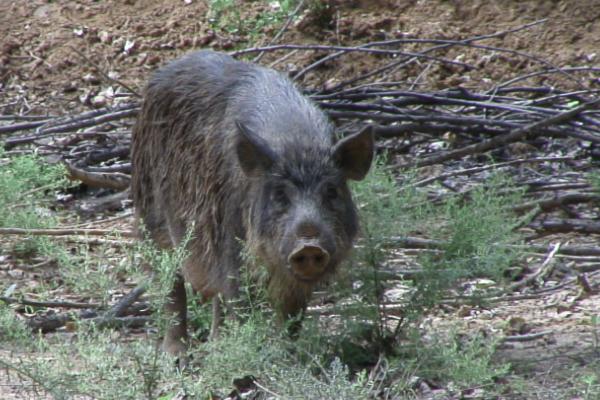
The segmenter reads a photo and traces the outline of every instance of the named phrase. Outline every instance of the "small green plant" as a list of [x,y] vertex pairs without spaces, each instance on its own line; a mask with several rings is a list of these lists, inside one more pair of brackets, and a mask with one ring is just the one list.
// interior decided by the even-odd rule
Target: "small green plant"
[[598,399],[600,396],[600,376],[597,371],[595,372],[589,372],[582,374],[576,382],[576,387],[578,387],[578,391],[582,399]]
[[0,186],[2,190],[0,194],[0,226],[6,227],[36,228],[50,226],[54,221],[52,214],[46,209],[42,208],[43,202],[47,200],[48,194],[67,186],[66,171],[62,165],[49,165],[35,155],[25,155],[12,158],[5,158],[4,150],[0,147]]
[[[514,229],[518,222],[518,217],[511,211],[510,206],[517,203],[522,196],[522,191],[515,188],[507,177],[500,175],[492,175],[485,184],[477,186],[470,191],[468,197],[454,197],[445,202],[437,216],[436,229],[430,232],[430,236],[443,242],[440,254],[426,254],[419,259],[423,269],[421,276],[418,280],[410,309],[416,310],[433,306],[445,295],[447,290],[462,280],[483,277],[499,281],[505,272],[519,257],[518,251],[508,245],[519,243],[520,235]],[[475,301],[479,293],[472,293],[472,297]]]
[[30,337],[30,332],[24,323],[16,317],[14,311],[7,305],[1,302],[0,303],[0,343],[9,343],[18,345],[25,343]]
[[452,332],[449,336],[431,336],[430,342],[416,347],[417,357],[420,364],[419,370],[423,377],[435,382],[448,382],[450,386],[459,390],[475,386],[482,386],[493,383],[495,378],[505,375],[509,370],[509,364],[502,364],[496,365],[491,361],[497,344],[492,340],[487,340],[480,336],[465,337]]
[[[386,167],[385,156],[375,161],[366,179],[353,185],[352,188],[355,201],[359,207],[362,231],[362,236],[355,250],[355,256],[344,270],[349,272],[348,276],[340,282],[346,287],[346,291],[356,295],[357,287],[360,298],[359,305],[364,306],[360,312],[376,325],[375,337],[382,339],[387,335],[384,325],[384,317],[380,305],[384,285],[381,279],[381,270],[388,258],[395,240],[408,235],[416,226],[420,226],[431,217],[432,209],[426,198],[425,194],[408,185],[404,190],[399,190],[394,177]],[[358,330],[364,332],[364,323],[360,322]],[[411,181],[413,177],[409,176],[406,180]]]
[[[358,322],[339,354],[344,354],[343,348],[358,349],[357,343],[380,343],[370,348],[371,353],[384,353],[393,360],[396,354],[402,354],[401,364],[412,365],[418,375],[426,374],[425,369],[438,370],[425,362],[433,354],[439,356],[436,362],[443,373],[437,377],[441,380],[450,380],[463,387],[479,382],[489,382],[492,377],[506,373],[507,366],[495,366],[491,359],[495,345],[475,339],[459,346],[457,341],[447,340],[452,346],[423,342],[418,335],[413,335],[426,312],[440,302],[450,289],[458,289],[462,280],[480,277],[501,280],[503,272],[514,263],[519,254],[507,245],[517,243],[521,237],[514,231],[518,218],[510,211],[510,206],[518,202],[523,194],[512,186],[510,180],[500,175],[491,176],[485,184],[474,187],[465,197],[451,196],[439,205],[433,206],[424,193],[411,183],[415,180],[411,173],[403,177],[404,185],[399,188],[394,177],[385,167],[381,158],[375,164],[367,179],[352,187],[360,210],[363,232],[351,269],[352,296],[356,299],[360,296],[357,306],[352,309],[353,317],[345,317],[345,328],[354,320]],[[422,269],[413,279],[402,282],[406,295],[401,318],[393,331],[380,303],[387,284],[381,277],[389,258],[395,241],[416,232],[443,244],[439,252],[426,252],[415,259]],[[410,339],[402,345],[422,350],[410,353],[390,345],[389,340],[399,335]],[[355,355],[352,360],[359,361]]]
[[592,189],[596,194],[600,194],[600,173],[596,172],[595,172],[588,174],[588,179],[592,187]]
[[267,27],[282,23],[295,8],[299,0],[266,1],[262,1],[265,10],[256,14],[253,18],[242,17],[239,10],[239,7],[234,0],[211,0],[209,10],[209,20],[214,28],[220,28],[230,33],[247,34],[251,35],[251,41],[255,41],[257,36]]
[[102,244],[91,250],[87,244],[80,244],[76,246],[72,246],[68,249],[52,242],[49,247],[41,250],[45,254],[52,256],[60,267],[58,271],[61,281],[70,291],[79,295],[90,297],[104,304],[108,304],[123,277],[135,273],[129,264],[124,263],[120,255],[114,254],[115,250],[108,244]]
[[[5,158],[4,149],[0,147],[0,197],[0,227],[25,228],[23,229],[46,228],[54,226],[57,220],[54,212],[48,208],[48,201],[52,194],[60,189],[66,188],[69,184],[66,178],[66,171],[62,165],[50,165],[35,155],[26,155],[9,158]],[[24,256],[32,255],[43,249],[52,250],[52,243],[48,238],[36,236],[21,237],[13,246],[13,251]]]

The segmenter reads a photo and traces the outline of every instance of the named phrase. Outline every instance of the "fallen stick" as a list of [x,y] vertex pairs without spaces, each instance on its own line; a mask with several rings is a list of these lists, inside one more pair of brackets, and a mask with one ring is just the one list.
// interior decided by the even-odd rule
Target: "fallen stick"
[[[446,244],[446,242],[439,240],[428,239],[416,237],[392,237],[388,239],[390,245],[410,249],[442,249]],[[600,247],[562,245],[558,251],[558,254],[572,255],[577,256],[600,256]],[[542,245],[528,244],[523,245],[508,245],[509,248],[526,251],[531,251],[539,253],[547,253],[551,247]]]
[[535,340],[550,334],[552,334],[552,331],[544,331],[542,332],[519,335],[506,336],[501,339],[504,342],[522,342]]
[[135,328],[143,327],[154,319],[150,316],[137,316],[115,317],[107,319],[103,317],[97,317],[97,311],[93,310],[83,310],[78,316],[71,313],[66,313],[43,316],[36,316],[28,320],[25,324],[34,332],[48,333],[55,331],[70,322],[78,320],[78,319],[87,324],[93,323],[100,328],[118,328],[122,327]]
[[0,228],[0,234],[9,235],[24,235],[57,236],[82,235],[85,236],[109,236],[132,237],[136,237],[135,231],[129,231],[105,229],[62,229],[58,228],[52,229],[36,229],[14,228]]
[[539,234],[544,235],[556,233],[563,233],[574,232],[586,234],[600,234],[600,222],[594,220],[574,219],[549,219],[544,221],[532,223],[529,226],[536,230]]
[[545,199],[532,201],[517,205],[512,207],[512,210],[516,212],[524,212],[539,207],[542,211],[547,212],[553,209],[570,204],[588,203],[589,202],[600,201],[600,196],[594,194],[573,192]]
[[318,45],[308,45],[286,44],[276,45],[260,47],[248,48],[230,53],[230,55],[234,57],[250,53],[263,52],[282,50],[297,50],[320,51],[333,51],[356,52],[360,52],[374,54],[394,56],[400,55],[407,56],[414,58],[420,58],[442,62],[447,64],[460,66],[470,70],[476,68],[473,66],[462,62],[456,61],[442,57],[431,56],[421,53],[410,52],[399,50],[376,49],[358,46],[354,47],[342,46]]
[[545,259],[537,270],[519,281],[514,283],[509,286],[509,290],[514,291],[528,285],[532,282],[537,279],[542,279],[549,274],[553,265],[554,257],[560,248],[562,243],[558,242],[559,243],[554,244],[551,250]]
[[126,312],[129,307],[135,302],[146,292],[147,288],[147,284],[143,283],[134,288],[134,289],[124,296],[114,305],[106,312],[103,318],[107,319],[111,319],[117,317],[122,317]]
[[38,307],[57,308],[74,308],[79,309],[96,308],[100,307],[100,303],[68,302],[70,301],[36,301],[32,300],[15,298],[11,297],[0,296],[0,301],[1,301],[7,304],[18,304],[26,306]]
[[65,166],[69,174],[69,179],[73,180],[77,180],[91,187],[100,188],[106,188],[118,190],[123,190],[129,187],[130,183],[130,176],[126,174],[118,172],[89,172],[74,166],[68,163],[64,163]]

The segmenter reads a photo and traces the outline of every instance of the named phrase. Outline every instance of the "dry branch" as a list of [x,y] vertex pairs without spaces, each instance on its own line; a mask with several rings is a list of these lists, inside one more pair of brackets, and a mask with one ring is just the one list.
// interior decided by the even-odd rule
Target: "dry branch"
[[131,237],[136,237],[135,232],[129,231],[106,229],[62,229],[58,228],[54,229],[35,229],[13,228],[0,228],[0,235],[30,235],[53,236],[68,236],[72,235],[93,236],[108,236]]
[[91,187],[108,188],[118,190],[123,190],[129,187],[130,181],[129,175],[117,172],[108,173],[96,172],[88,172],[82,169],[75,167],[68,163],[64,163],[69,173],[69,178],[72,180],[78,180]]
[[79,309],[96,308],[101,305],[98,303],[68,302],[69,301],[37,301],[25,299],[19,299],[17,298],[0,296],[0,301],[1,301],[7,304],[18,304],[26,306],[38,307],[61,308],[75,308]]
[[575,232],[583,234],[600,234],[600,222],[596,220],[572,219],[550,219],[530,224],[530,226],[537,230],[541,234],[545,235],[553,233],[564,233]]
[[112,319],[116,317],[122,317],[126,312],[129,307],[135,302],[146,292],[147,288],[147,284],[141,284],[136,287],[130,292],[124,296],[104,314],[103,318],[108,320]]
[[518,212],[525,212],[538,207],[543,211],[547,212],[559,207],[565,206],[571,204],[575,204],[593,202],[600,202],[600,195],[585,193],[571,192],[549,198],[527,202],[513,207],[513,211]]
[[[414,237],[393,237],[389,239],[389,244],[394,247],[413,249],[442,249],[447,245],[444,241]],[[558,249],[557,254],[571,255],[574,256],[600,256],[600,246],[595,247],[589,246],[583,246],[563,245]],[[529,244],[527,245],[511,245],[509,247],[524,251],[529,251],[537,253],[547,253],[551,247],[541,245]]]
[[526,135],[538,132],[540,130],[551,125],[560,123],[576,116],[586,110],[600,105],[600,98],[587,102],[573,109],[559,113],[547,118],[526,125],[516,129],[504,135],[497,136],[479,143],[471,145],[455,150],[447,152],[421,160],[410,163],[399,165],[400,168],[405,168],[409,166],[424,166],[442,163],[449,160],[461,158],[467,155],[480,154],[503,145],[523,139]]

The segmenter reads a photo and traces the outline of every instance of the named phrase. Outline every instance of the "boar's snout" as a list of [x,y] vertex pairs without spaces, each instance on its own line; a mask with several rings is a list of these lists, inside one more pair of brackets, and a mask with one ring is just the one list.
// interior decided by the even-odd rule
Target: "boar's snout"
[[287,257],[288,265],[291,271],[296,278],[302,281],[311,282],[317,281],[326,274],[331,267],[332,258],[335,258],[336,248],[332,233],[327,227],[311,218],[301,218],[301,222],[297,223],[292,231],[293,243]]
[[304,281],[311,281],[318,280],[325,272],[329,263],[330,257],[329,253],[318,244],[318,241],[302,241],[292,252],[288,258],[292,271],[297,278]]

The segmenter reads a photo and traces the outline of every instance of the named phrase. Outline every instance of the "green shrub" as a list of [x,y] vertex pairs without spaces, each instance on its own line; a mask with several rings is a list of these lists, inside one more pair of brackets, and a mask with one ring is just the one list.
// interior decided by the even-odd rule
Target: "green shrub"
[[35,155],[25,155],[12,158],[4,158],[4,151],[0,147],[0,186],[2,190],[0,194],[0,227],[38,228],[50,226],[56,221],[49,210],[41,207],[48,198],[48,194],[67,186],[66,171],[62,165],[49,165]]
[[209,10],[209,19],[214,28],[220,28],[230,33],[247,34],[251,35],[251,41],[255,41],[264,28],[275,25],[281,24],[295,8],[299,0],[263,1],[265,11],[258,13],[252,18],[242,18],[239,9],[239,5],[233,0],[211,0]]
[[0,343],[7,343],[21,344],[27,341],[31,337],[31,333],[23,322],[15,316],[14,311],[7,305],[0,301]]

